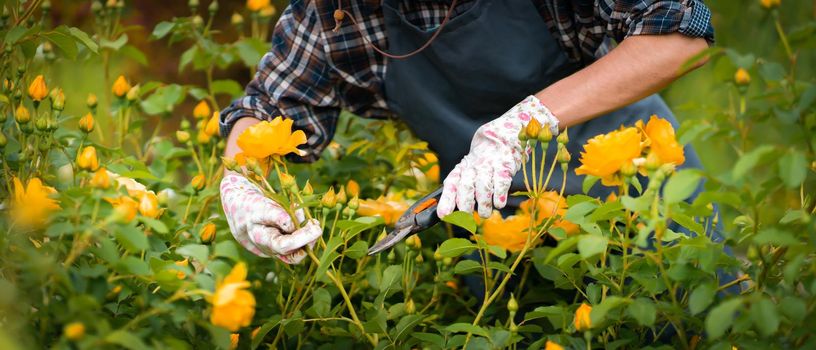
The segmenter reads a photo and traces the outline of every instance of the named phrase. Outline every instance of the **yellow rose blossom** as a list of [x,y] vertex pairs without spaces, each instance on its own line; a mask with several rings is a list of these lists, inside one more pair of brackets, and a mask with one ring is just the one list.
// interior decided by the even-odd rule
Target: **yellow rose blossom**
[[739,68],[736,72],[734,76],[734,80],[737,85],[746,85],[750,84],[751,80],[751,77],[747,70],[743,68]]
[[205,132],[203,131],[205,130],[200,130],[197,134],[197,142],[201,144],[205,144],[209,143],[211,139],[212,139],[210,135]]
[[345,187],[347,193],[349,197],[354,197],[359,196],[360,191],[360,187],[358,183],[352,179],[349,179]]
[[156,195],[151,191],[142,192],[139,196],[139,211],[143,216],[151,218],[157,218],[161,215],[161,211],[159,208],[158,199]]
[[125,223],[129,223],[134,219],[138,212],[139,208],[139,202],[135,201],[135,200],[128,196],[122,196],[117,198],[105,198],[106,202],[107,201],[113,206],[115,215],[117,215],[119,222]]
[[657,156],[661,164],[666,164],[671,163],[678,166],[684,163],[685,159],[683,146],[678,143],[673,126],[666,120],[653,115],[643,129],[644,136],[648,139],[648,143],[650,148],[650,152],[654,152]]
[[545,345],[545,349],[543,350],[563,350],[564,348],[560,345],[554,342],[548,340]]
[[48,90],[43,76],[38,74],[30,84],[27,91],[30,98],[35,101],[39,102],[43,100],[44,98],[48,96]]
[[218,136],[219,132],[219,114],[218,112],[214,112],[211,117],[207,122],[204,131],[207,135],[212,136]]
[[[566,199],[562,197],[555,191],[546,191],[540,195],[537,201],[533,199],[529,199],[521,203],[519,209],[522,214],[528,215],[532,215],[532,207],[534,202],[537,202],[536,219],[536,224],[539,225],[555,215],[562,217],[566,214],[568,207]],[[552,227],[561,228],[568,234],[579,233],[579,227],[575,224],[563,219],[557,219],[552,223]]]
[[83,338],[85,334],[85,325],[81,322],[72,322],[65,325],[63,329],[63,333],[68,340],[75,341],[79,340]]
[[95,147],[91,146],[87,146],[82,149],[76,160],[78,168],[83,170],[94,171],[99,167],[99,163]]
[[[185,267],[189,266],[189,261],[186,257],[184,260],[175,262],[174,265],[181,267]],[[178,279],[183,279],[186,277],[186,273],[182,271],[178,270],[177,269],[176,274]]]
[[193,116],[198,119],[204,119],[210,117],[211,113],[212,113],[210,108],[208,104],[205,100],[201,100],[194,108],[193,112]]
[[21,104],[16,108],[15,113],[15,120],[20,124],[24,124],[30,121],[31,117],[30,118],[30,113],[26,107]]
[[263,121],[248,128],[238,137],[237,142],[242,151],[242,156],[255,158],[260,160],[273,156],[282,156],[291,153],[303,155],[303,151],[296,148],[306,142],[306,136],[304,132],[300,130],[292,131],[293,120],[280,117],[276,117],[273,121]]
[[89,133],[93,131],[95,123],[95,119],[91,113],[88,113],[80,119],[78,123],[78,126],[80,130],[86,133]]
[[426,178],[434,182],[439,182],[440,178],[440,170],[437,157],[435,153],[431,152],[427,152],[417,160],[416,165],[424,174]]
[[603,184],[607,186],[614,186],[622,183],[615,174],[628,162],[632,162],[636,158],[640,157],[642,149],[641,142],[641,136],[636,128],[629,127],[621,130],[613,131],[609,133],[596,136],[589,140],[584,146],[584,150],[581,154],[581,166],[574,171],[578,175],[592,175],[601,178]]
[[255,312],[255,299],[252,293],[246,289],[250,288],[250,283],[246,281],[247,273],[247,267],[242,261],[234,266],[231,272],[221,281],[217,283],[214,295],[209,299],[213,307],[210,319],[211,323],[233,332],[250,324]]
[[386,225],[393,225],[403,213],[406,210],[410,207],[410,204],[399,196],[392,194],[375,200],[369,199],[360,200],[357,213],[362,216],[379,216],[383,218]]
[[489,218],[482,220],[477,218],[477,222],[481,222],[482,237],[486,243],[502,247],[507,250],[513,252],[519,252],[524,246],[530,233],[531,217],[526,214],[513,215],[503,219],[501,215],[498,211],[494,211]]
[[270,1],[268,0],[248,0],[246,4],[247,9],[254,12],[259,11],[265,8],[270,6]]
[[49,214],[54,211],[59,209],[59,202],[51,197],[58,192],[54,188],[43,185],[42,181],[38,178],[33,178],[29,180],[25,187],[19,178],[13,177],[14,191],[13,200],[11,204],[11,215],[16,224],[24,226],[38,227],[44,224]]
[[90,186],[101,189],[107,189],[110,185],[110,178],[106,169],[103,167],[95,171],[90,181]]
[[215,238],[216,231],[216,227],[215,224],[211,223],[207,223],[201,228],[200,233],[200,238],[203,243],[208,243],[212,242]]
[[131,86],[124,76],[120,75],[113,84],[112,89],[112,93],[116,96],[120,98],[125,97],[128,92],[131,88]]
[[574,326],[577,331],[584,331],[589,329],[592,327],[590,315],[592,308],[591,306],[583,302],[575,312],[574,321]]
[[206,179],[204,175],[203,174],[199,174],[197,175],[191,179],[191,185],[195,191],[200,191],[204,189],[206,185]]
[[240,334],[236,333],[232,333],[231,335],[230,333],[230,350],[233,350],[238,348],[240,338]]

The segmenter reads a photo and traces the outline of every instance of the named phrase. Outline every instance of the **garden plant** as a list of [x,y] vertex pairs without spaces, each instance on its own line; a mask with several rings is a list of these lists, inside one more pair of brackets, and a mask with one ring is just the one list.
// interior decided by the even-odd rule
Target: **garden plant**
[[[250,73],[268,47],[268,33],[278,13],[268,0],[249,0],[227,13],[217,1],[192,0],[174,17],[149,28],[128,25],[129,3],[123,0],[78,2],[93,20],[80,27],[56,23],[49,0],[3,0],[0,21],[0,281],[0,349],[163,349],[306,348],[446,349],[451,348],[638,349],[642,348],[721,349],[816,349],[816,77],[816,15],[790,21],[786,6],[814,9],[805,1],[762,0],[745,4],[772,38],[773,50],[753,54],[717,44],[700,55],[711,68],[695,78],[714,82],[717,99],[683,109],[698,117],[676,129],[660,116],[592,138],[579,154],[569,154],[567,132],[555,137],[533,119],[518,136],[536,167],[522,167],[526,190],[510,194],[524,200],[517,212],[483,219],[460,210],[442,218],[442,223],[374,256],[366,254],[413,202],[440,185],[437,158],[398,121],[364,119],[344,113],[334,141],[315,164],[297,164],[286,160],[307,140],[284,115],[253,126],[238,137],[241,155],[222,159],[224,144],[218,133],[218,114],[228,100],[241,95],[246,77],[227,74],[237,66]],[[230,233],[219,197],[219,183],[226,169],[242,173],[299,223],[316,217],[324,230],[301,264],[289,265],[245,251]],[[197,81],[144,80],[123,67],[152,63],[132,37],[142,30],[151,42],[179,52],[176,72]],[[683,169],[685,143],[718,143],[724,165],[705,170]],[[607,198],[564,193],[566,184],[552,179],[577,158],[584,194],[597,187],[614,190]],[[62,73],[78,63],[98,67],[90,94]],[[555,158],[546,158],[540,148],[556,149]]]

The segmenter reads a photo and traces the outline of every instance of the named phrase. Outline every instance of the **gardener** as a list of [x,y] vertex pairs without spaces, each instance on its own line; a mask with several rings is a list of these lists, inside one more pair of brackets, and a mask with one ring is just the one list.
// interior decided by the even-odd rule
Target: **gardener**
[[[396,0],[366,1],[295,0],[284,11],[274,30],[271,51],[264,56],[245,94],[221,113],[221,132],[227,140],[226,157],[233,157],[239,150],[235,139],[250,125],[282,115],[294,120],[294,126],[309,136],[302,161],[315,161],[334,135],[341,108],[367,118],[399,117],[438,154],[442,174],[446,176],[437,214],[442,216],[455,210],[476,211],[483,217],[506,205],[513,175],[521,168],[522,150],[516,135],[532,117],[556,133],[569,127],[569,153],[576,154],[587,139],[656,114],[677,124],[670,110],[655,93],[683,74],[684,63],[708,47],[713,38],[709,9],[699,0],[475,0],[443,1]],[[299,263],[305,256],[304,249],[323,234],[318,222],[312,220],[297,231],[282,207],[262,195],[247,179],[229,172],[220,185],[227,220],[236,239],[256,255],[277,257],[287,263]],[[580,193],[582,180],[574,174],[575,159],[568,173],[566,194]],[[698,156],[687,146],[685,166],[700,167]],[[611,39],[618,45],[610,50]]]

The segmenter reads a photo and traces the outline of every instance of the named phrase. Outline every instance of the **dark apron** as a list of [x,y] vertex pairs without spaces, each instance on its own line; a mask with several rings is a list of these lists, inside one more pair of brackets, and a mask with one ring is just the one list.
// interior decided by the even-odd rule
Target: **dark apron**
[[[441,173],[443,179],[468,152],[473,135],[480,126],[500,116],[520,101],[581,68],[569,61],[552,36],[539,13],[530,0],[476,0],[471,8],[451,19],[431,45],[419,54],[406,59],[390,60],[386,64],[385,91],[388,105],[439,157]],[[567,146],[572,158],[567,175],[565,194],[582,194],[583,176],[576,175],[574,169],[579,166],[580,151],[589,138],[617,129],[622,125],[630,126],[655,114],[667,120],[677,129],[678,124],[672,112],[657,94],[569,129],[570,141]],[[409,22],[399,10],[399,0],[383,0],[383,9],[390,52],[398,54],[413,51],[429,39],[434,30],[426,31]],[[682,167],[702,168],[698,156],[690,146],[685,146],[686,160]],[[596,185],[588,195],[605,198],[613,188]],[[559,188],[564,174],[555,170],[550,188]],[[520,170],[515,177],[511,192],[524,189]],[[509,197],[508,208],[511,212],[522,198]],[[547,151],[547,161],[554,160],[555,147],[551,144]],[[723,239],[716,228],[712,237],[716,242]],[[674,230],[688,232],[675,223],[670,228]],[[722,275],[721,280],[733,280],[733,276]],[[479,288],[471,288],[479,296],[482,292]]]
[[[582,67],[570,62],[549,31],[543,19],[531,1],[491,0],[476,0],[471,8],[451,19],[433,43],[420,54],[405,59],[389,60],[386,65],[385,91],[389,108],[398,115],[420,139],[428,142],[431,149],[438,154],[443,179],[468,152],[472,137],[480,126],[498,117],[526,97],[575,72]],[[589,138],[615,129],[622,125],[632,125],[638,120],[647,120],[650,115],[657,114],[677,126],[674,116],[659,96],[653,95],[619,110],[570,128],[568,148],[573,157],[567,176],[566,194],[581,193],[583,177],[573,174],[578,164],[579,152]],[[422,45],[433,34],[433,30],[426,31],[409,22],[399,10],[399,0],[383,0],[384,17],[390,52],[399,53],[409,52]],[[686,166],[699,166],[699,161],[693,151],[688,148]],[[556,188],[560,186],[563,174],[556,170],[549,187]],[[524,189],[520,171],[514,179],[512,191]],[[612,189],[595,186],[592,195],[605,197]],[[553,159],[555,146],[548,148],[548,159]]]

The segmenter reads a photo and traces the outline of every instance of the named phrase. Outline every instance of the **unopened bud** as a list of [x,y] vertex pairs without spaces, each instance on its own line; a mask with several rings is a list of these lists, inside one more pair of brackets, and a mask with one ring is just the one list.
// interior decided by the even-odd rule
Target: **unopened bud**
[[7,144],[7,139],[4,133],[0,129],[0,148],[2,148],[6,146]]
[[321,200],[321,206],[325,208],[331,209],[332,208],[336,205],[337,201],[336,195],[334,191],[333,187],[332,187],[324,194]]
[[356,196],[353,197],[353,198],[349,200],[347,205],[349,209],[357,210],[359,207],[359,198]]
[[519,132],[518,137],[518,139],[523,142],[528,140],[527,139],[526,128],[524,127],[523,126]]
[[561,144],[565,144],[569,142],[568,130],[566,129],[565,129],[557,135],[557,142]]
[[436,253],[435,251],[433,256],[435,261],[441,262],[443,260],[443,256],[437,251]]
[[416,311],[416,307],[415,303],[412,298],[410,298],[406,301],[405,306],[405,310],[407,314],[411,315],[415,313]]
[[87,96],[86,100],[86,104],[88,108],[92,109],[92,110],[96,108],[98,102],[97,97],[95,94],[91,93]]
[[660,167],[661,163],[660,159],[656,152],[650,151],[647,155],[644,163],[644,167],[649,171],[653,171],[656,170]]
[[65,101],[65,97],[62,89],[58,88],[54,88],[56,89],[53,89],[50,95],[52,102],[52,108],[57,111],[62,111],[64,108]]
[[79,119],[78,125],[79,129],[85,133],[89,133],[92,132],[95,126],[95,121],[93,116],[91,113],[87,113],[86,115]]
[[244,20],[244,18],[238,13],[236,12],[232,14],[231,19],[231,24],[236,26],[240,26],[243,24]]
[[291,190],[296,188],[297,184],[295,178],[287,173],[280,173],[280,179],[281,187],[285,189],[289,189]]
[[396,256],[394,250],[390,250],[387,256],[387,261],[390,263],[394,262],[396,258]]
[[179,142],[183,144],[189,141],[190,139],[190,133],[186,131],[182,130],[178,130],[177,132],[176,130],[176,137]]
[[538,140],[543,143],[549,143],[552,139],[553,135],[551,130],[548,124],[545,124],[542,128],[538,135]]
[[750,84],[751,80],[751,77],[747,70],[743,68],[739,68],[736,72],[734,76],[734,80],[736,84],[740,86],[744,86]]
[[130,102],[132,102],[138,99],[139,98],[140,90],[140,85],[137,84],[129,89],[126,95],[126,99]]
[[420,253],[416,255],[415,262],[418,264],[420,264],[424,262],[424,258],[422,254]]
[[518,310],[519,306],[513,294],[511,292],[511,296],[507,304],[507,310],[511,312],[511,313],[515,313]]
[[343,205],[346,204],[347,200],[348,200],[347,197],[344,186],[341,186],[340,189],[341,190],[337,193],[336,198],[337,204]]
[[31,117],[29,112],[28,109],[21,104],[15,111],[15,120],[20,124],[25,124],[29,122]]
[[628,161],[621,165],[620,171],[621,175],[628,178],[633,176],[636,175],[637,171],[637,167],[635,166],[634,162],[630,161]]
[[213,0],[208,7],[208,10],[211,15],[218,11],[219,6],[217,1],[215,0]]
[[206,187],[206,179],[204,175],[202,174],[198,174],[192,178],[191,183],[192,188],[197,192],[201,191],[202,190]]
[[556,155],[556,159],[559,163],[564,164],[569,163],[571,159],[571,156],[565,145],[559,142],[558,146],[558,150]]
[[211,223],[208,223],[204,225],[200,231],[200,238],[203,244],[204,243],[210,243],[215,239],[216,233],[216,228],[215,224]]
[[313,194],[314,192],[314,190],[312,186],[308,180],[307,181],[303,188],[301,192],[302,194],[308,196]]
[[536,118],[532,118],[528,123],[525,129],[526,134],[529,140],[530,139],[537,139],[538,135],[541,130],[541,125]]
[[449,266],[451,265],[453,261],[451,257],[444,257],[442,261],[445,266]]

